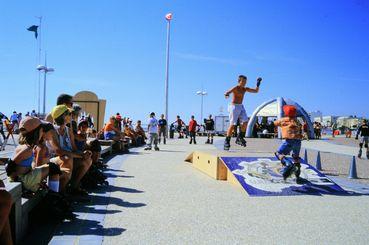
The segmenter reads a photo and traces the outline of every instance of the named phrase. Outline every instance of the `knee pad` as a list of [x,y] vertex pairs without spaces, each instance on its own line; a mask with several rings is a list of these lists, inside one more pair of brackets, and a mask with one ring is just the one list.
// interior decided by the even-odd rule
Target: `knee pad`
[[359,143],[359,147],[362,148],[363,147],[363,143]]
[[61,175],[62,173],[60,169],[60,166],[52,162],[50,162],[48,163],[49,167],[49,175]]

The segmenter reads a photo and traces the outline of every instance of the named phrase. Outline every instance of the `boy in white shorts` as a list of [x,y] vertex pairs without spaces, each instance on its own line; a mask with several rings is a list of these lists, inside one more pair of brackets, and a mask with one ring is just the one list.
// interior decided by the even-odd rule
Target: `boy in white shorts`
[[245,86],[247,82],[247,77],[241,74],[238,79],[238,85],[228,90],[225,94],[226,100],[232,92],[233,96],[232,101],[229,107],[229,113],[230,125],[227,131],[227,136],[225,140],[224,146],[224,150],[229,150],[230,146],[230,141],[234,127],[237,123],[238,118],[241,126],[241,129],[237,140],[242,146],[246,147],[246,142],[244,138],[247,126],[248,119],[243,103],[244,94],[247,92],[252,93],[258,93],[260,84],[262,80],[261,76],[257,78],[257,85],[255,89],[250,88]]

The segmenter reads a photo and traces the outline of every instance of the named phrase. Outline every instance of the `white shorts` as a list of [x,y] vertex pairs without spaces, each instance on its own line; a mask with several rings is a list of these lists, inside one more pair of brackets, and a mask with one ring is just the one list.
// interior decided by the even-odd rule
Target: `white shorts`
[[230,122],[229,120],[230,125],[237,125],[237,122],[239,118],[239,123],[241,124],[248,121],[248,119],[246,111],[243,105],[244,104],[230,104],[228,108],[229,112],[229,116]]

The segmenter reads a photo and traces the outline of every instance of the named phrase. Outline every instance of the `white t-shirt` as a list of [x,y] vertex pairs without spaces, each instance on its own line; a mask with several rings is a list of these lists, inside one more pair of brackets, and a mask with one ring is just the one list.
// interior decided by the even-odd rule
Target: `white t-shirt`
[[157,133],[158,129],[158,122],[156,118],[154,116],[152,119],[151,117],[148,121],[149,133]]

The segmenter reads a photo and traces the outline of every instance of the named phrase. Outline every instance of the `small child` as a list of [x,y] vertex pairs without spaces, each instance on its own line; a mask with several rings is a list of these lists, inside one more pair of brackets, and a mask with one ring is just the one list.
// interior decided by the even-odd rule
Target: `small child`
[[[284,117],[276,121],[274,121],[274,125],[281,127],[282,131],[282,135],[283,141],[277,152],[275,152],[276,157],[279,159],[284,167],[282,171],[283,177],[285,181],[294,171],[296,178],[296,183],[300,184],[304,181],[300,176],[300,159],[299,155],[301,147],[301,141],[302,137],[301,132],[302,128],[299,122],[296,117],[296,110],[295,106],[289,105],[283,106]],[[292,152],[293,162],[285,157],[288,155]]]
[[196,142],[196,130],[198,126],[196,119],[195,121],[193,114],[191,117],[191,121],[189,123],[189,128],[190,140],[189,144],[192,144],[192,141],[194,144],[198,144]]
[[159,151],[159,147],[157,146],[158,142],[158,122],[156,118],[155,119],[155,114],[153,111],[150,115],[150,117],[148,123],[148,132],[150,136],[150,142],[145,149],[146,150],[150,150],[152,149],[152,145],[154,142],[154,147],[155,151]]

